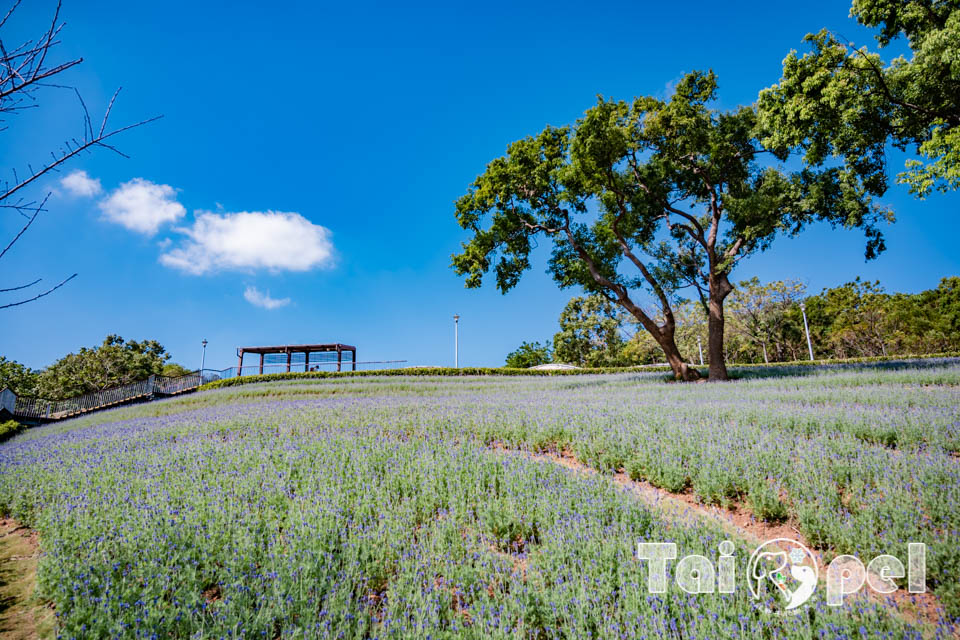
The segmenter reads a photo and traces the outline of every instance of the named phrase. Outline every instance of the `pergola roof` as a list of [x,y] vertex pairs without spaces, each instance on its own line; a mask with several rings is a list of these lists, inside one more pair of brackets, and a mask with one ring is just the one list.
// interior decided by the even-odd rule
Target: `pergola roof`
[[236,348],[238,352],[259,354],[278,353],[326,352],[341,351],[356,351],[356,347],[340,343],[330,343],[326,344],[311,344],[289,345],[267,346],[241,347]]

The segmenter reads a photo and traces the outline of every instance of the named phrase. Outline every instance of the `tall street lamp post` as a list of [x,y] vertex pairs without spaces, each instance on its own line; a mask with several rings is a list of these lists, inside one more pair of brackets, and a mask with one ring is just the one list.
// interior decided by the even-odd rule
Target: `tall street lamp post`
[[205,366],[205,352],[208,342],[205,338],[202,341],[202,355],[200,373],[202,380],[203,373],[202,373]]
[[800,302],[800,306],[803,318],[806,337],[808,347],[809,359],[813,362],[814,357],[808,324],[807,318],[805,312],[805,306],[804,302]]
[[460,315],[456,314],[452,317],[455,321],[455,368],[459,368],[458,359],[458,349],[459,351],[458,342],[458,326]]

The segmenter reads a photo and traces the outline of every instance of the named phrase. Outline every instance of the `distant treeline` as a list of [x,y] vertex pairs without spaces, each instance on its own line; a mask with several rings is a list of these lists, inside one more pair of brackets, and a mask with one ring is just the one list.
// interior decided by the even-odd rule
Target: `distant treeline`
[[[936,288],[915,294],[887,293],[879,282],[857,280],[807,296],[804,285],[795,281],[780,281],[763,284],[756,278],[738,283],[725,308],[725,353],[728,363],[782,362],[809,359],[801,303],[806,313],[815,359],[872,357],[946,352],[960,350],[960,277],[944,277]],[[663,352],[646,331],[640,330],[617,306],[600,296],[573,297],[560,315],[559,328],[551,343],[525,343],[507,357],[507,366],[526,367],[549,362],[560,362],[592,367],[614,367],[663,362]],[[677,346],[688,361],[699,365],[701,345],[707,362],[707,315],[703,304],[686,300],[675,309]]]
[[156,374],[171,376],[182,375],[190,371],[179,365],[167,362],[170,357],[163,346],[154,340],[128,341],[117,335],[108,335],[100,345],[89,348],[83,347],[76,353],[68,354],[42,370],[33,370],[22,364],[0,356],[0,389],[9,388],[19,396],[61,400],[145,379]]

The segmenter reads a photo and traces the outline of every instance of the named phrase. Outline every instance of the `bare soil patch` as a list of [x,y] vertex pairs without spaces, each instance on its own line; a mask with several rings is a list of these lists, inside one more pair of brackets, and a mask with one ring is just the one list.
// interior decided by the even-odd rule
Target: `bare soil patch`
[[36,572],[40,551],[37,533],[10,519],[0,519],[0,640],[31,640],[54,637],[55,619],[53,608],[40,603],[35,597]]

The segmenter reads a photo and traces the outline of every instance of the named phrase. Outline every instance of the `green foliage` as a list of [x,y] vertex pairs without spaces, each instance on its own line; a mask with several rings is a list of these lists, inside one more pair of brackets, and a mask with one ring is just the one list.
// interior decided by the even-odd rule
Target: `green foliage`
[[23,431],[26,427],[22,424],[14,420],[9,420],[4,422],[0,422],[0,442],[4,441]]
[[749,489],[747,495],[747,502],[754,515],[759,519],[772,522],[780,522],[786,520],[789,514],[787,507],[779,495],[777,490],[765,479],[757,479]]
[[169,377],[178,377],[192,373],[192,370],[175,363],[167,363],[163,365],[160,373],[164,376]]
[[878,282],[864,282],[858,279],[835,288],[825,290],[820,294],[806,299],[807,311],[816,354],[820,356],[843,358],[948,351],[960,349],[960,277],[943,278],[937,288],[916,294],[887,294]]
[[15,361],[0,356],[0,391],[4,388],[8,388],[19,396],[32,396],[36,395],[38,379],[38,373]]
[[559,330],[553,338],[554,358],[559,362],[587,367],[628,366],[623,357],[624,340],[621,336],[621,327],[623,320],[616,305],[599,295],[583,297],[574,297],[567,303],[559,318]]
[[37,390],[39,397],[55,400],[73,397],[144,379],[152,375],[162,373],[164,364],[169,357],[164,347],[154,340],[128,342],[116,335],[108,335],[100,346],[80,349],[79,353],[71,353],[46,368],[39,376]]
[[523,342],[516,350],[508,354],[505,365],[509,368],[527,368],[548,363],[552,361],[551,351],[549,345],[536,342],[531,343]]
[[[699,364],[699,354],[701,349],[706,349],[708,338],[707,317],[701,304],[688,301],[680,301],[674,305],[673,312],[675,327],[675,339],[680,352],[689,356],[689,363]],[[637,327],[637,332],[624,344],[621,354],[621,362],[625,365],[646,365],[663,362],[663,353],[647,332]],[[725,340],[725,344],[729,345],[731,341],[729,334]],[[658,317],[658,323],[662,320]]]
[[[673,308],[679,288],[694,285],[706,308],[708,300],[722,323],[722,304],[731,287],[727,277],[737,260],[768,247],[778,234],[797,234],[813,220],[866,231],[868,259],[884,249],[877,223],[888,218],[888,212],[874,205],[867,191],[847,174],[834,168],[791,171],[760,163],[760,156],[768,151],[785,160],[786,148],[767,149],[757,137],[756,112],[746,106],[726,113],[711,108],[718,86],[713,72],[686,74],[669,100],[646,97],[627,102],[602,99],[571,127],[548,127],[539,134],[510,144],[506,155],[492,161],[456,204],[457,221],[473,235],[453,258],[453,268],[474,288],[491,268],[495,271],[497,287],[504,293],[513,288],[530,265],[529,255],[541,236],[553,243],[549,271],[561,287],[579,286],[591,294],[599,294],[631,313],[664,351],[677,377],[688,375],[675,342]],[[646,290],[657,303],[660,323],[634,301],[636,290]],[[716,325],[713,340],[723,343],[722,325]]]
[[960,4],[955,0],[934,3],[928,0],[854,0],[850,14],[862,25],[880,30],[876,37],[881,48],[902,37],[910,46],[911,58],[898,57],[886,63],[879,54],[840,39],[837,35],[825,30],[806,36],[812,50],[800,56],[793,50],[784,61],[783,76],[778,84],[761,92],[758,103],[765,144],[775,148],[802,147],[808,163],[820,164],[832,157],[843,158],[843,173],[873,195],[882,195],[887,184],[885,149],[888,142],[901,149],[913,147],[924,160],[908,160],[907,170],[899,175],[899,181],[909,185],[912,192],[922,197],[934,189],[945,191],[960,187],[960,85]]
[[728,307],[732,321],[730,325],[732,332],[759,349],[765,362],[798,359],[803,355],[797,348],[799,333],[790,313],[803,298],[806,288],[798,281],[778,281],[763,285],[757,277],[739,283],[732,293]]
[[538,523],[527,514],[523,513],[522,505],[518,504],[516,500],[501,497],[487,501],[482,510],[482,520],[488,533],[493,537],[499,549],[509,552],[523,551],[526,546],[538,543],[540,534]]

